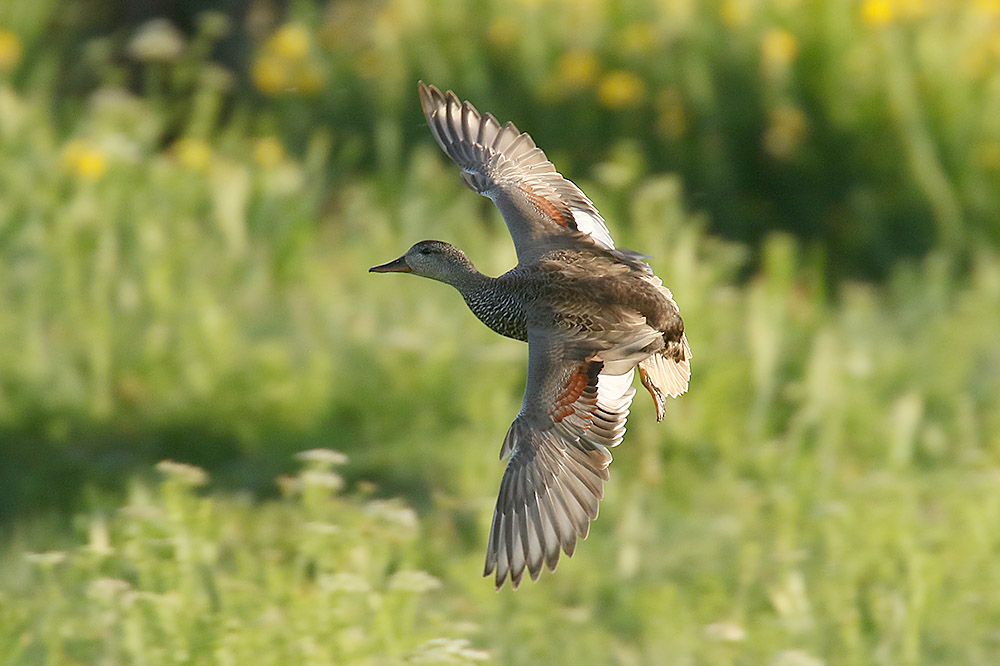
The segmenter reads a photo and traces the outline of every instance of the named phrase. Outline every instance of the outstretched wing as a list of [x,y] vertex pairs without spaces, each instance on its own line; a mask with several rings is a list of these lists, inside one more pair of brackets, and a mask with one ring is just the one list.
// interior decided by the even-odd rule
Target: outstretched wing
[[527,133],[521,133],[510,121],[502,126],[490,113],[481,114],[468,102],[461,102],[451,90],[445,93],[420,81],[419,86],[421,104],[431,130],[443,150],[463,171],[463,180],[470,188],[492,200],[502,213],[512,236],[519,261],[526,264],[560,241],[568,242],[567,236],[583,237],[606,249],[613,249],[614,243],[603,219],[593,204],[575,184],[560,175]]
[[578,538],[586,538],[591,520],[595,520],[612,456],[609,449],[621,443],[633,395],[633,369],[618,375],[608,374],[602,356],[619,357],[617,349],[584,351],[578,344],[568,347],[557,336],[528,329],[529,357],[527,385],[521,411],[507,433],[500,456],[510,456],[501,484],[490,533],[484,576],[494,573],[497,589],[509,578],[516,589],[526,568],[534,581],[544,564],[554,571],[562,549],[571,557]]

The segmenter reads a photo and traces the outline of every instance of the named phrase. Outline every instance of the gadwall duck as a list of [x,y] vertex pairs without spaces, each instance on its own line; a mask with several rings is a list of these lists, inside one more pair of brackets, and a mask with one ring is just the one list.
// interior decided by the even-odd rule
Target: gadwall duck
[[519,265],[496,279],[480,273],[462,251],[447,243],[429,239],[415,244],[403,256],[369,271],[411,273],[454,285],[478,319],[500,335],[528,342],[527,381],[522,405],[503,442],[500,458],[510,457],[501,484],[490,533],[484,575],[494,574],[498,590],[508,576],[516,589],[526,569],[535,581],[544,564],[554,571],[562,549],[571,557],[578,539],[587,537],[591,520],[595,519],[612,458],[609,449],[620,444],[635,390],[632,386],[634,369],[655,403],[657,421],[663,418],[665,397],[683,394],[689,383],[691,353],[673,296],[638,253],[616,249],[602,216],[579,188],[559,174],[528,134],[519,132],[511,122],[502,125],[490,114],[480,114],[470,103],[419,82],[419,96],[428,124],[443,150],[462,170],[462,181],[498,206],[513,238]]

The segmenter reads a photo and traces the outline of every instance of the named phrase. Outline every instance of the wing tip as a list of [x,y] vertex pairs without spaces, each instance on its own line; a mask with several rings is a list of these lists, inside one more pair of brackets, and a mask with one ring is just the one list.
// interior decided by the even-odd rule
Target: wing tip
[[562,553],[572,558],[579,542],[588,537],[593,522],[599,515],[599,504],[608,476],[607,466],[611,456],[605,447],[592,447],[578,438],[572,438],[580,448],[568,454],[560,444],[568,433],[537,429],[517,419],[511,427],[509,445],[513,455],[502,480],[493,517],[483,572],[484,577],[492,577],[497,591],[510,579],[511,588],[517,590],[526,577],[536,582],[545,568],[555,572]]
[[438,90],[432,85],[427,84],[422,80],[418,80],[418,93],[423,111],[428,117],[432,110],[433,110],[431,105],[434,94]]
[[[423,112],[429,124],[433,125],[432,118],[442,108],[447,106],[447,99],[445,94],[433,84],[427,84],[422,80],[418,80],[418,92]],[[448,90],[448,94],[454,96],[454,93]]]

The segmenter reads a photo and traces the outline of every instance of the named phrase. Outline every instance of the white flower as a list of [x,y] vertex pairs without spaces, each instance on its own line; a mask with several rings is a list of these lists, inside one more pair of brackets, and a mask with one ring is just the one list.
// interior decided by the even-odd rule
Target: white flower
[[204,485],[208,480],[208,473],[199,467],[185,463],[180,463],[168,460],[164,460],[156,464],[156,469],[166,476],[177,480],[187,485],[196,486]]
[[438,579],[423,571],[415,570],[411,571],[400,571],[396,573],[390,578],[388,588],[392,590],[411,592],[419,594],[440,588],[442,584]]
[[167,62],[176,60],[181,56],[185,47],[185,39],[179,30],[169,21],[163,18],[155,18],[140,26],[128,44],[127,49],[130,56],[137,60],[147,62]]
[[371,590],[370,584],[363,578],[356,574],[345,572],[328,575],[319,576],[318,582],[321,588],[329,592],[352,593],[363,593]]
[[777,653],[772,661],[772,666],[825,666],[825,661],[800,650],[784,650]]
[[108,602],[113,600],[125,592],[131,589],[130,584],[124,580],[111,578],[97,578],[91,582],[88,587],[87,594],[91,598]]
[[437,638],[428,641],[417,648],[411,657],[407,662],[419,664],[467,664],[485,661],[491,657],[488,651],[471,648],[468,639]]
[[88,542],[86,548],[88,551],[97,555],[109,555],[114,552],[110,542],[110,536],[106,521],[102,518],[98,517],[91,521],[88,531]]
[[717,622],[705,626],[704,631],[706,638],[714,641],[725,642],[741,642],[745,640],[747,636],[746,632],[742,626],[732,622]]
[[298,452],[294,457],[298,460],[309,463],[315,463],[327,466],[340,466],[348,464],[348,456],[342,452],[324,448],[317,448]]
[[24,554],[25,560],[43,567],[52,567],[65,561],[67,554],[62,551],[46,551],[48,552],[33,553],[29,552]]
[[307,470],[301,473],[300,478],[303,485],[307,487],[318,487],[328,489],[332,491],[340,490],[344,485],[344,481],[342,477],[336,473],[313,470]]
[[376,518],[381,519],[387,522],[394,523],[399,527],[408,530],[415,530],[418,526],[418,518],[416,512],[412,509],[395,501],[389,500],[372,500],[365,505],[365,513]]
[[331,535],[338,534],[342,529],[337,525],[323,522],[312,521],[305,523],[304,528],[305,530],[318,534],[327,535]]

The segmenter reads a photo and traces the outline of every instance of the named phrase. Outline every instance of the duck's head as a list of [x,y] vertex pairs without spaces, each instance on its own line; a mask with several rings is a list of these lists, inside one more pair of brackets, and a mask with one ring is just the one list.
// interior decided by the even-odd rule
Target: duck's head
[[401,257],[393,261],[369,268],[369,272],[383,273],[392,272],[410,273],[458,286],[467,276],[477,272],[472,263],[461,250],[445,242],[434,240],[425,240],[415,244]]

